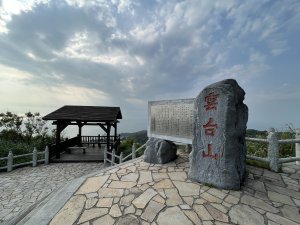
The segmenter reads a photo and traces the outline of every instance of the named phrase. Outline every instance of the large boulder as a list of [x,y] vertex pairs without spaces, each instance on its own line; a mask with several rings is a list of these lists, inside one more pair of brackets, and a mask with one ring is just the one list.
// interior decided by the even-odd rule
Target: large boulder
[[246,148],[245,141],[246,125],[248,118],[248,107],[243,103],[245,92],[234,79],[227,79],[208,86],[199,94],[195,100],[194,115],[194,126],[193,149],[190,155],[190,163],[189,178],[192,180],[213,185],[219,188],[228,189],[239,189],[245,177],[245,168]]
[[149,163],[158,164],[162,164],[167,163],[176,159],[177,157],[176,153],[177,151],[177,146],[173,143],[169,141],[164,140],[155,138],[150,138],[146,143],[146,149],[144,153],[144,161]]

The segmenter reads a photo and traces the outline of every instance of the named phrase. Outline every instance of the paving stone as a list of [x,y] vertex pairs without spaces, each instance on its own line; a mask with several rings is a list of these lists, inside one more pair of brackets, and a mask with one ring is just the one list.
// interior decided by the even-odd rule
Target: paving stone
[[156,196],[152,198],[154,199],[151,199],[159,203],[164,204],[165,203],[165,199],[160,196],[161,195],[156,195]]
[[205,192],[206,193],[203,193],[199,196],[209,202],[218,203],[222,203],[222,200],[210,194]]
[[174,206],[182,204],[183,202],[177,191],[177,189],[166,189],[165,191],[166,197],[167,195],[166,205],[169,206]]
[[263,176],[273,179],[280,181],[281,181],[281,177],[279,173],[273,172],[269,170],[265,169],[264,170]]
[[135,215],[140,216],[142,214],[142,210],[141,209],[137,209]]
[[174,186],[170,179],[165,179],[161,180],[153,185],[152,187],[157,190],[159,189],[163,189],[174,188]]
[[118,205],[116,204],[114,204],[110,209],[109,214],[113,217],[118,217],[122,216],[122,213]]
[[266,211],[256,207],[251,207],[254,209],[259,213],[263,215],[267,212]]
[[148,184],[144,184],[142,185],[138,188],[142,191],[148,190],[147,189],[151,186]]
[[201,225],[202,223],[198,216],[194,211],[190,210],[183,210],[184,213],[194,224]]
[[191,206],[192,206],[194,202],[194,198],[192,197],[182,197],[185,203],[186,203]]
[[123,176],[122,175],[121,181],[127,181],[136,182],[139,176],[137,173],[130,173],[128,174],[127,174]]
[[82,214],[78,222],[78,223],[82,223],[88,221],[102,216],[107,214],[108,213],[108,209],[106,208],[94,208],[86,210],[82,213]]
[[300,222],[300,218],[299,209],[298,207],[288,206],[290,205],[285,205],[280,209],[282,213],[282,214],[284,217],[294,221],[295,222]]
[[93,192],[91,193],[87,193],[85,194],[86,198],[93,198],[98,197],[98,193],[97,192]]
[[70,198],[70,199],[63,207],[55,216],[52,220],[51,219],[50,225],[57,225],[66,224],[64,225],[72,224],[76,221],[80,214],[83,209],[85,202],[86,199],[85,196],[81,195],[77,195]]
[[289,196],[296,199],[300,200],[300,192],[299,192],[285,188],[278,186],[274,185],[266,184],[267,189],[271,191],[272,191],[285,195]]
[[119,176],[118,178],[117,174],[111,174],[109,178],[111,180],[119,181]]
[[134,187],[136,184],[136,182],[124,181],[112,181],[109,185],[108,187],[111,188],[115,188],[126,189]]
[[144,211],[144,212],[141,216],[141,218],[149,222],[153,222],[153,221],[156,216],[165,206],[165,205],[154,201],[150,201],[148,205]]
[[85,209],[90,209],[91,208],[97,203],[98,199],[96,198],[88,198],[85,203]]
[[226,214],[228,211],[228,209],[224,206],[220,204],[214,203],[210,203],[210,205],[222,212]]
[[93,192],[97,192],[103,185],[107,180],[109,176],[107,174],[106,176],[98,177],[92,177],[87,179],[79,189],[76,193],[77,194],[84,194]]
[[213,207],[209,204],[205,204],[205,207],[213,218],[216,220],[223,222],[228,222],[229,220],[228,221],[228,216],[214,207]]
[[192,183],[188,183],[180,181],[173,181],[174,184],[178,190],[180,195],[183,196],[191,196],[195,195],[198,196],[199,194],[200,189],[200,185],[198,184]]
[[187,178],[187,173],[183,172],[169,172],[168,174],[171,180],[176,181],[174,180],[179,181],[185,181]]
[[278,202],[289,205],[294,206],[295,206],[295,205],[291,198],[288,196],[281,194],[280,194],[276,192],[268,191],[268,196],[271,201]]
[[220,199],[224,199],[227,195],[228,194],[224,193],[220,190],[214,188],[210,188],[207,192],[208,193],[215,196],[216,197]]
[[278,215],[271,213],[266,213],[266,215],[268,219],[273,221],[279,224],[284,225],[297,225],[297,224],[299,225],[299,223],[296,223],[288,219]]
[[139,177],[138,184],[143,184],[148,183],[153,181],[152,177],[152,173],[149,171],[139,171]]
[[193,225],[192,223],[178,207],[172,207],[168,208],[159,214],[157,219],[156,221],[158,225]]
[[136,205],[134,206],[140,209],[145,207],[148,203],[157,193],[156,191],[151,188],[148,189],[138,197],[132,201],[133,205]]
[[293,198],[293,202],[294,201],[296,205],[300,207],[300,200],[296,199]]
[[128,206],[130,207],[125,208],[124,213],[125,214],[131,214],[135,213],[135,209],[133,205]]
[[103,224],[108,225],[113,225],[115,221],[110,215],[106,215],[98,219],[93,222],[93,225],[105,225]]
[[197,204],[201,205],[207,202],[207,200],[201,198],[199,199],[195,199],[194,203]]
[[113,202],[113,198],[103,198],[99,199],[99,200],[97,204],[97,207],[104,207],[109,208],[111,207]]
[[108,197],[119,197],[123,196],[124,190],[122,189],[105,188],[104,188],[100,188],[102,189],[99,189],[98,194],[100,198],[103,197],[103,198]]
[[264,192],[266,192],[266,190],[263,182],[262,181],[254,180],[248,180],[247,185],[248,186],[252,188],[257,191]]
[[152,173],[153,180],[156,181],[164,179],[169,179],[169,177],[167,173],[163,172],[159,172],[157,173]]
[[268,220],[268,225],[279,225],[279,224],[274,222],[270,220]]
[[248,195],[244,195],[241,199],[241,203],[245,203],[244,204],[253,206],[264,210],[270,212],[274,213],[278,213],[279,211],[278,209],[268,204],[264,201],[260,199],[257,199],[253,197]]
[[120,205],[130,206],[131,204],[131,203],[135,197],[135,195],[134,194],[130,194],[130,195],[125,196],[121,198],[120,203]]
[[113,200],[113,204],[115,204],[119,202],[120,198],[119,197],[115,197]]
[[117,222],[116,225],[140,225],[140,223],[137,217],[133,215],[127,215],[120,217]]
[[253,225],[264,224],[264,220],[263,216],[248,206],[247,205],[239,204],[241,205],[236,205],[232,207],[232,208],[229,212],[229,216],[232,222],[236,224],[245,225]]
[[196,203],[193,207],[194,211],[198,214],[199,218],[203,221],[204,220],[213,220],[212,216],[209,213],[203,205],[196,205]]
[[263,200],[267,200],[268,202],[269,199],[267,193],[263,192],[256,191],[254,195],[254,197],[259,198]]
[[183,204],[178,206],[183,210],[188,210],[192,208],[190,206],[186,204]]

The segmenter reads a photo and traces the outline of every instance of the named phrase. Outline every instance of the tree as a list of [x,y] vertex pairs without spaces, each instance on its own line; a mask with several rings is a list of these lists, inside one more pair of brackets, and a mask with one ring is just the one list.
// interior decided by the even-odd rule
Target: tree
[[35,136],[45,137],[48,131],[48,127],[46,125],[46,121],[42,120],[42,118],[38,112],[34,113],[28,112],[26,113],[25,114],[25,121],[24,125],[25,125],[24,135],[28,141],[31,141],[32,137]]
[[4,127],[4,129],[9,130],[13,130],[20,134],[22,133],[21,128],[23,121],[23,117],[18,115],[11,112],[8,112],[4,113],[0,113],[0,127]]

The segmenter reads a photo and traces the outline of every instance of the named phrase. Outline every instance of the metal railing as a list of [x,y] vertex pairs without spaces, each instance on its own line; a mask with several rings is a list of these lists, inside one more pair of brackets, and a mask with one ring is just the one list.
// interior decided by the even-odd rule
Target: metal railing
[[[13,155],[12,151],[9,151],[9,153],[7,157],[0,158],[0,160],[7,160],[7,165],[3,167],[0,167],[0,170],[7,169],[7,173],[8,172],[12,171],[14,167],[16,167],[28,165],[32,164],[33,167],[37,166],[38,163],[40,163],[44,162],[46,166],[47,165],[49,164],[49,150],[48,146],[46,146],[45,150],[39,153],[35,147],[32,153],[30,153],[19,155]],[[28,156],[32,156],[32,161],[20,163],[18,164],[14,164],[14,159],[25,157],[27,157]],[[38,155],[44,155],[44,159],[38,160]]]
[[[270,128],[268,132],[268,134],[267,139],[255,138],[247,138],[246,136],[246,141],[258,142],[263,143],[268,143],[268,156],[266,157],[259,157],[255,156],[247,155],[247,159],[251,159],[255,160],[269,163],[269,166],[272,171],[278,172],[281,164],[283,163],[290,162],[296,162],[299,166],[300,164],[300,129],[297,129],[296,132],[295,139],[292,139],[278,140],[278,136],[274,128]],[[279,144],[287,144],[287,143],[291,144],[295,144],[296,156],[297,157],[293,157],[281,158],[279,156]]]
[[[116,159],[118,159],[118,162],[121,163],[130,158],[131,156],[131,159],[135,159],[136,157],[136,153],[146,146],[146,144],[144,144],[137,149],[136,148],[136,143],[133,143],[132,150],[132,152],[128,155],[125,157],[123,156],[123,152],[120,153],[120,155],[117,155],[115,149],[112,150],[112,152],[107,151],[107,149],[105,146],[104,155],[104,163],[109,162],[111,163],[111,166],[118,164]],[[108,155],[111,156],[110,159],[106,156]]]

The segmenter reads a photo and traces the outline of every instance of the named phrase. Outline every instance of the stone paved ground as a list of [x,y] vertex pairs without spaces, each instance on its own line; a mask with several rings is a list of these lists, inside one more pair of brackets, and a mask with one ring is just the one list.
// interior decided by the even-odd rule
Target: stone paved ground
[[1,224],[19,214],[19,212],[26,209],[55,190],[64,185],[69,181],[82,176],[99,170],[105,167],[103,163],[71,163],[65,164],[63,163],[46,165],[41,165],[37,167],[27,167],[14,170],[9,173],[4,172],[0,174],[0,224]]
[[300,202],[299,182],[300,178],[300,166],[293,164],[283,167],[283,173],[274,173],[268,170],[248,166],[249,172],[247,182],[241,191],[233,191],[221,190],[190,181],[186,178],[189,165],[187,155],[181,155],[176,161],[168,164],[158,165],[145,163],[141,159],[134,162],[128,163],[91,177],[86,180],[51,221],[49,225],[69,225],[73,224],[92,225],[165,225],[187,225],[198,224],[213,225],[234,224],[257,225],[262,224],[275,225],[279,224],[286,225],[299,224],[300,220],[299,208]]

